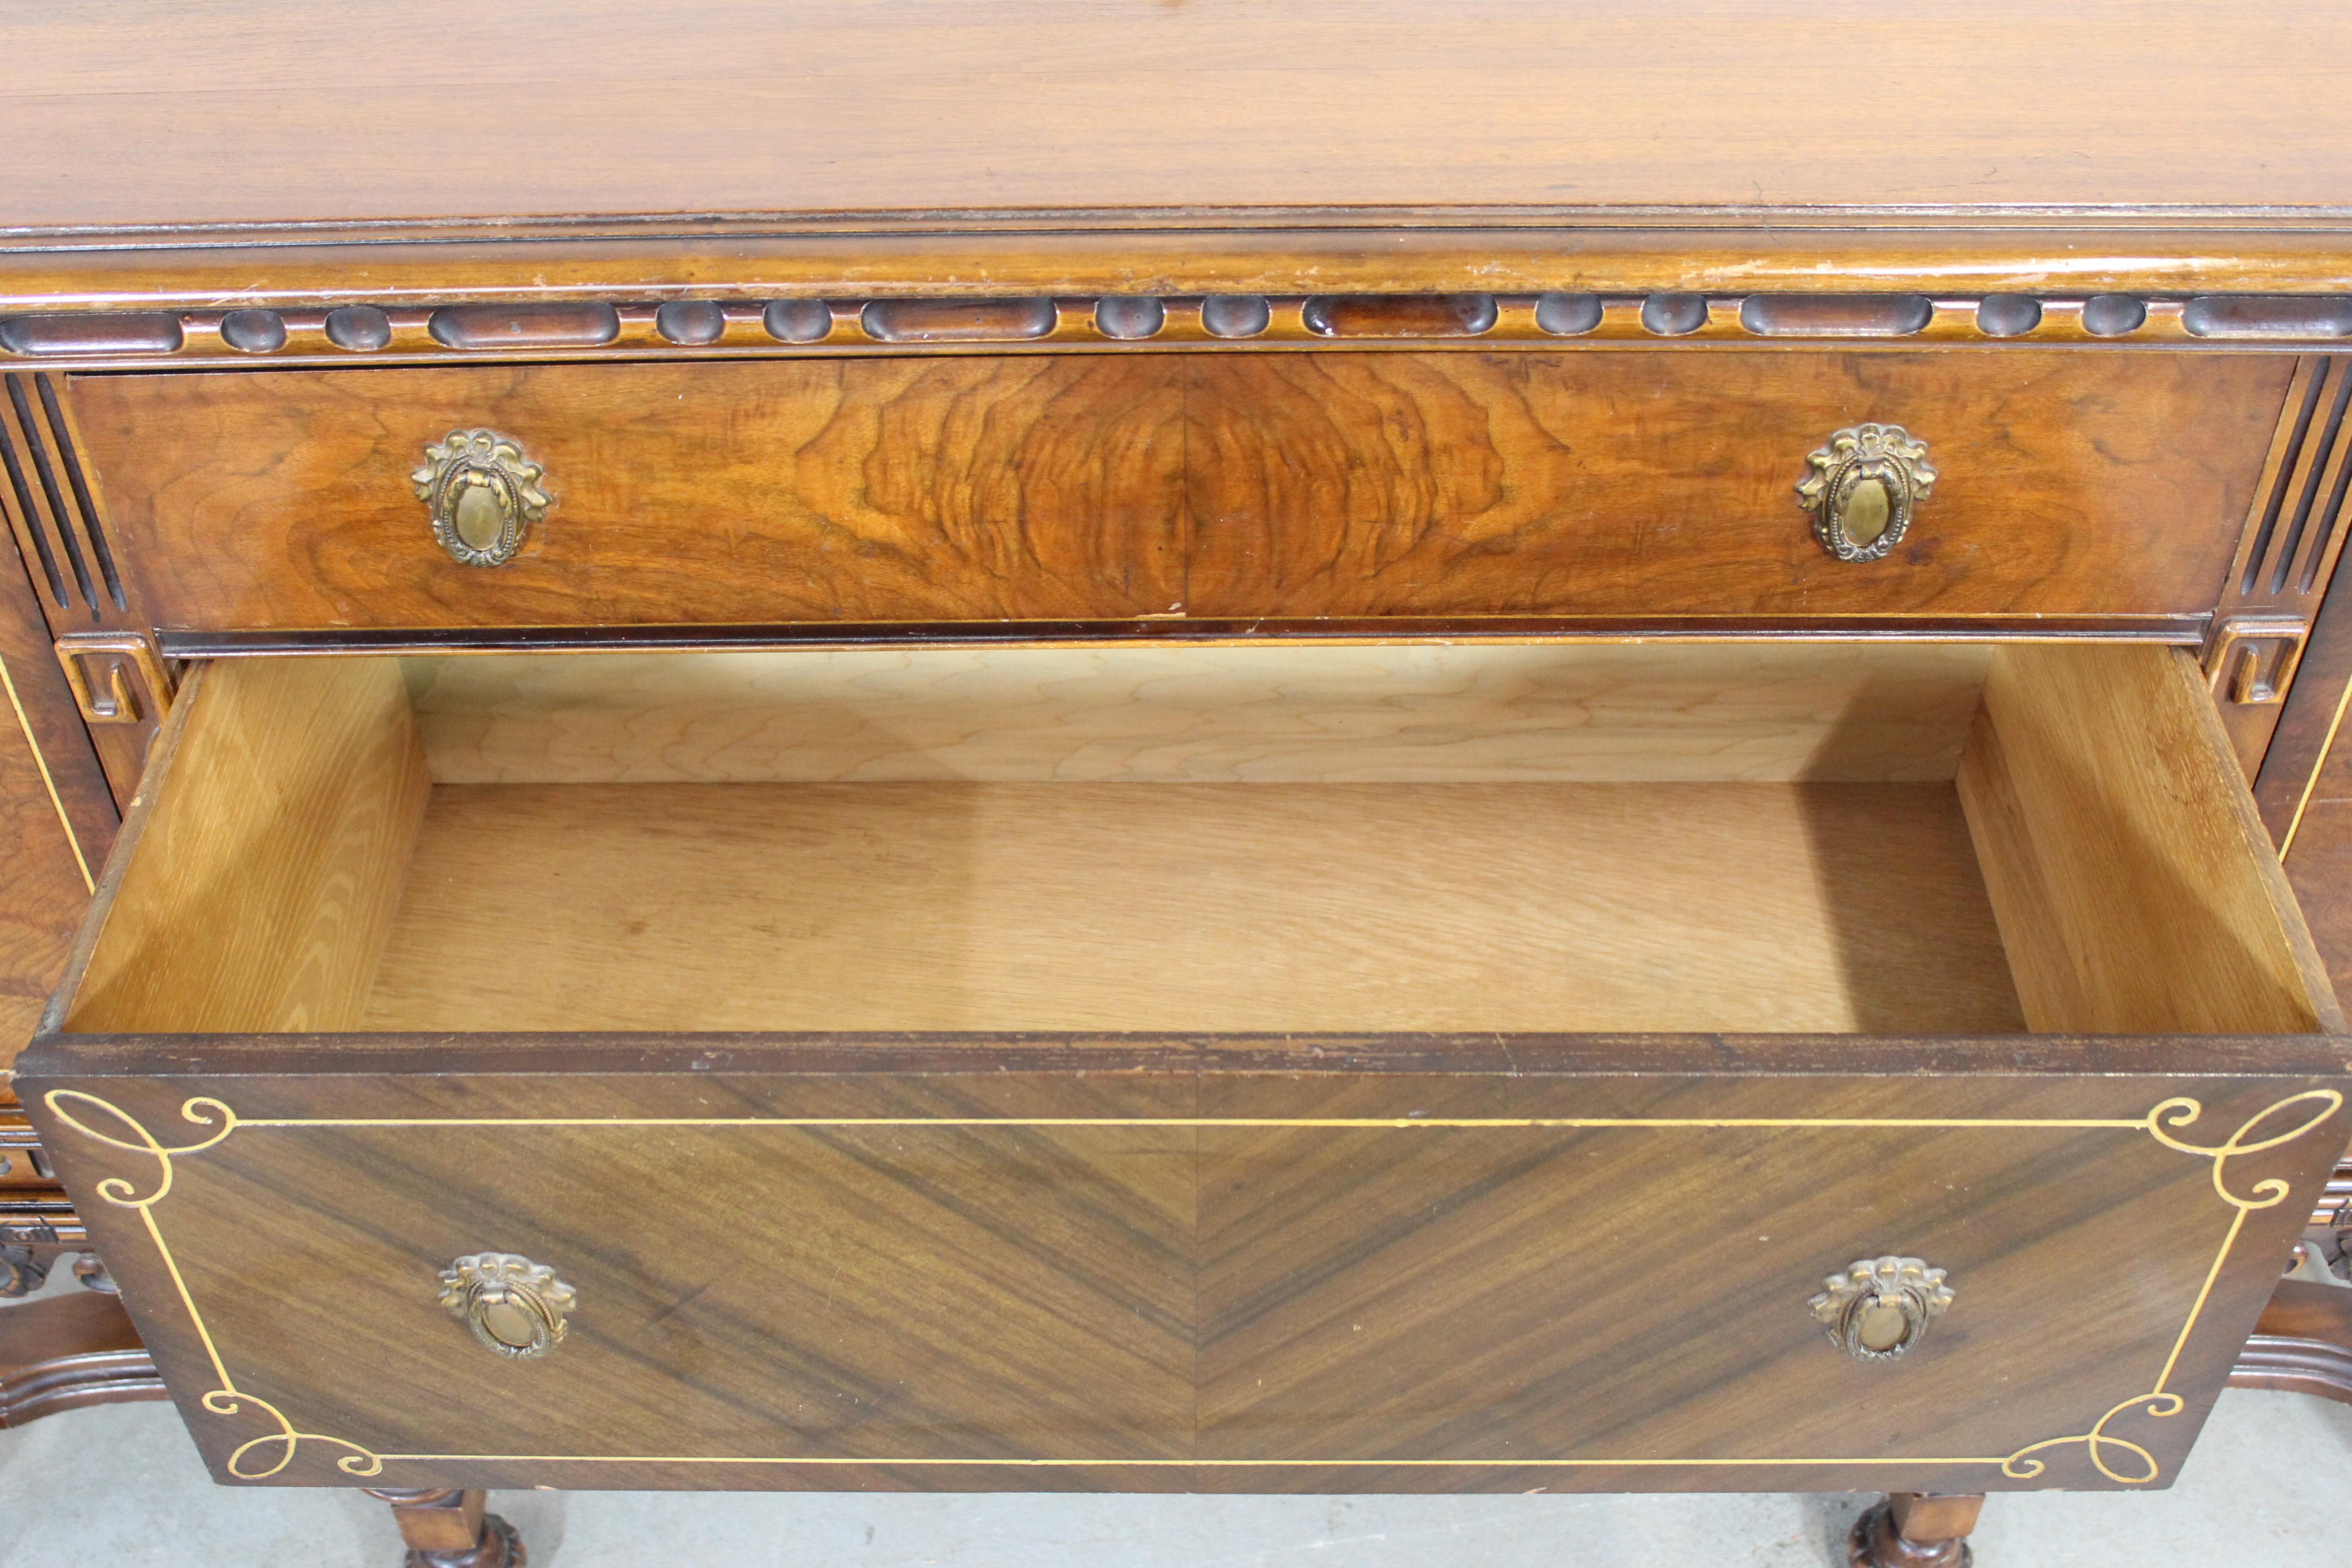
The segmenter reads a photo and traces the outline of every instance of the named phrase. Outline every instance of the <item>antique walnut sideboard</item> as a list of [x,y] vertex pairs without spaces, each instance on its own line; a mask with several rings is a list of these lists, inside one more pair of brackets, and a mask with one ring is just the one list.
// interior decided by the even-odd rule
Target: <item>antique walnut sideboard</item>
[[76,1298],[82,1357],[29,1356],[0,1414],[167,1391],[223,1481],[369,1487],[393,1501],[415,1563],[493,1568],[523,1549],[481,1506],[486,1487],[1329,1490],[1881,1489],[1854,1562],[1957,1564],[1983,1492],[2168,1485],[2234,1363],[2275,1384],[2352,1384],[2264,1307],[2351,1134],[2352,743],[2334,744],[2352,687],[2352,110],[2335,69],[2352,24],[2271,3],[2154,7],[1637,5],[854,5],[461,8],[436,0],[388,18],[284,6],[125,17],[54,6],[9,18],[24,76],[0,90],[0,502],[21,570],[0,574],[0,791],[10,830],[0,989],[16,1094],[0,1124],[12,1269],[94,1247],[121,1299]]

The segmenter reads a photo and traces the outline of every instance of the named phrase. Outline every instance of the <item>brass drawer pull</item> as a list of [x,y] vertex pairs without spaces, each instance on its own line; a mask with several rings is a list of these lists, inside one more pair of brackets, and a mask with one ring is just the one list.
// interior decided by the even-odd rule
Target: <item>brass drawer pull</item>
[[442,1305],[452,1316],[464,1321],[482,1345],[504,1358],[529,1359],[543,1357],[564,1339],[567,1314],[577,1301],[574,1289],[556,1277],[553,1269],[518,1255],[483,1253],[459,1258],[439,1274]]
[[488,429],[453,430],[440,443],[425,447],[425,464],[410,476],[417,497],[426,504],[435,538],[453,559],[468,565],[495,566],[509,562],[520,547],[526,526],[541,520],[552,500],[541,487],[544,468],[526,457],[519,442]]
[[1859,1361],[1885,1362],[1897,1359],[1924,1342],[1930,1324],[1950,1306],[1954,1298],[1944,1269],[1928,1267],[1922,1258],[1891,1256],[1854,1261],[1844,1273],[1826,1278],[1823,1291],[1807,1303],[1815,1318],[1825,1326],[1832,1340]]
[[1927,461],[1927,446],[1895,425],[1865,424],[1838,431],[1807,458],[1810,474],[1796,486],[1800,506],[1812,515],[1814,535],[1824,549],[1837,560],[1858,563],[1881,559],[1901,542],[1918,507],[1927,500],[1937,473]]

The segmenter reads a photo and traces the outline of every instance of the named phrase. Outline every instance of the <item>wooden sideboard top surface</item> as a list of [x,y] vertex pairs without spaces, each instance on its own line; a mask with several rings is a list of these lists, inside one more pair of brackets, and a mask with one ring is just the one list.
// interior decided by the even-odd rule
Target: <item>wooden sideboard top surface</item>
[[2352,184],[2352,105],[2340,88],[2352,17],[2276,0],[2149,5],[2098,0],[2060,8],[2000,0],[1763,6],[1748,0],[1622,0],[1570,6],[1516,0],[1311,0],[1275,6],[1234,0],[806,0],[788,6],[540,0],[493,8],[437,0],[383,10],[275,2],[213,9],[9,6],[14,71],[0,112],[14,166],[9,224],[48,228],[534,216],[1278,208],[2191,208],[2346,214]]
[[[2352,103],[2339,89],[2352,16],[2273,0],[2178,5],[1827,4],[1787,11],[1738,0],[1622,0],[1593,5],[1147,0],[696,5],[526,3],[488,11],[440,0],[375,12],[277,2],[202,10],[9,5],[0,12],[18,69],[0,89],[0,135],[12,164],[0,211],[0,302],[393,294],[404,287],[559,293],[631,281],[1022,289],[1045,287],[1411,289],[1475,272],[1477,287],[1861,287],[2330,289],[2352,251]],[[205,249],[225,238],[263,245],[257,255]]]

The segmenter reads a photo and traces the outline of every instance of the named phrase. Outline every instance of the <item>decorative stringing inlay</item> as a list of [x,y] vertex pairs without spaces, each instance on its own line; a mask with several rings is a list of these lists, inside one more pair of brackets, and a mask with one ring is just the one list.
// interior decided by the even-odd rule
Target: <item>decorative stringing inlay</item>
[[[2101,1476],[2122,1486],[2147,1485],[2161,1479],[2161,1468],[2149,1449],[2107,1427],[2130,1411],[2158,1419],[2180,1415],[2186,1402],[2168,1387],[2184,1350],[2249,1214],[2278,1205],[2291,1194],[2289,1183],[2268,1176],[2238,1192],[2228,1180],[2230,1160],[2284,1146],[2326,1124],[2344,1102],[2340,1092],[2315,1088],[2280,1100],[2247,1120],[2218,1144],[2197,1143],[2180,1136],[2202,1117],[2204,1107],[2192,1097],[2168,1097],[2136,1119],[1803,1118],[243,1118],[217,1097],[193,1096],[181,1106],[182,1120],[205,1131],[190,1144],[166,1145],[131,1114],[96,1094],[61,1088],[44,1096],[46,1106],[65,1125],[102,1146],[154,1161],[154,1170],[139,1177],[109,1175],[96,1184],[102,1202],[137,1212],[208,1359],[217,1384],[199,1398],[204,1410],[226,1417],[257,1409],[276,1427],[232,1449],[226,1467],[238,1479],[263,1481],[282,1472],[307,1441],[345,1449],[334,1464],[346,1476],[373,1477],[389,1462],[513,1462],[1237,1468],[1274,1467],[1512,1468],[1921,1465],[1991,1467],[2009,1479],[2032,1480],[2046,1472],[2045,1453],[2079,1445]],[[572,1128],[642,1129],[966,1127],[1038,1127],[1433,1129],[1725,1129],[2102,1130],[2146,1135],[2169,1150],[2211,1162],[2210,1184],[2231,1215],[2185,1321],[2147,1391],[2116,1403],[2084,1431],[2039,1439],[2005,1455],[1963,1456],[1570,1458],[1530,1457],[1417,1459],[1303,1457],[1288,1460],[635,1455],[501,1455],[375,1452],[341,1437],[300,1430],[278,1407],[238,1387],[186,1286],[154,1212],[173,1191],[175,1162],[201,1155],[237,1133],[289,1129]],[[2302,1114],[2283,1130],[2256,1136],[2266,1123]]]
[[2328,296],[1928,296],[1916,293],[1714,295],[1661,289],[1638,295],[1570,292],[1291,296],[1248,294],[992,298],[729,297],[435,305],[350,302],[330,310],[249,307],[232,311],[20,314],[0,319],[0,356],[73,363],[159,363],[210,359],[336,363],[381,357],[406,363],[532,354],[677,357],[872,351],[921,352],[983,342],[1011,348],[1078,349],[1326,344],[1528,347],[1577,342],[1685,344],[1813,341],[1852,345],[1923,343],[2316,345],[2352,338],[2352,299]]

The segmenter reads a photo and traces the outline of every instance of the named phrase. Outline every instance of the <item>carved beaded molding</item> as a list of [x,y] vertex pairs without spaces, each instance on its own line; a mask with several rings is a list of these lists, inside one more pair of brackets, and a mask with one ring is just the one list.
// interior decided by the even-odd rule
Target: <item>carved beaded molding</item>
[[1580,342],[1703,345],[1796,341],[1844,345],[1969,343],[2082,344],[2164,347],[2321,344],[2352,339],[2352,297],[2295,295],[2035,297],[2011,293],[1951,299],[1912,293],[1717,295],[1667,291],[1649,293],[951,297],[878,300],[732,298],[390,306],[359,302],[310,309],[17,314],[0,319],[0,361],[122,364],[200,361],[334,363],[599,355],[631,357],[958,350],[1253,347],[1301,345],[1528,346]]

